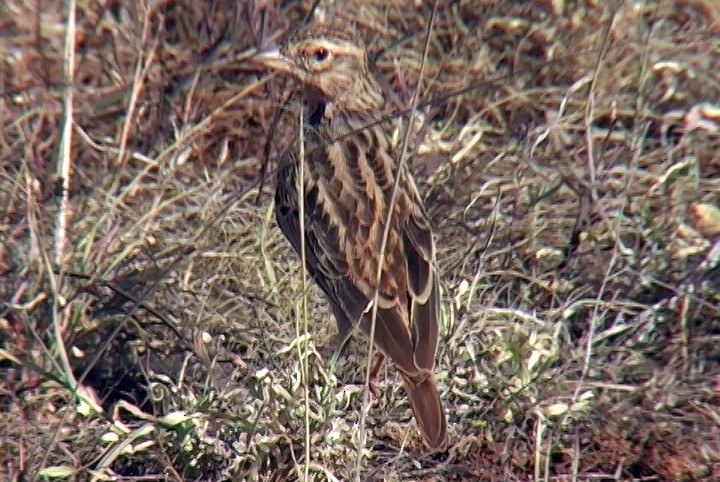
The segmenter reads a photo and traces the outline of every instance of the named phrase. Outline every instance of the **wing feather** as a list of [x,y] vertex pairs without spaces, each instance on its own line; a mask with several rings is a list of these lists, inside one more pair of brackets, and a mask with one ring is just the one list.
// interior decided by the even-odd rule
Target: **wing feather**
[[[334,148],[334,162],[328,161],[326,149],[316,149],[306,166],[304,209],[306,214],[305,237],[307,269],[329,300],[342,337],[359,321],[366,334],[370,331],[370,304],[373,299],[380,236],[382,232],[382,222],[369,215],[379,210],[372,202],[383,202],[390,197],[385,191],[392,188],[392,179],[385,179],[389,172],[375,169],[373,175],[382,175],[383,196],[370,199],[362,195],[366,187],[368,171],[354,187],[348,174],[363,169],[362,165],[338,165],[342,158],[352,154],[352,148],[341,142],[341,149]],[[387,245],[374,340],[379,349],[392,360],[402,372],[410,375],[432,371],[438,338],[439,292],[434,266],[434,245],[431,229],[412,180],[406,177],[393,218],[393,228]],[[281,229],[296,251],[300,254],[300,228],[296,180],[298,169],[294,158],[289,154],[278,170],[276,197],[277,220]],[[337,185],[337,174],[344,181]]]

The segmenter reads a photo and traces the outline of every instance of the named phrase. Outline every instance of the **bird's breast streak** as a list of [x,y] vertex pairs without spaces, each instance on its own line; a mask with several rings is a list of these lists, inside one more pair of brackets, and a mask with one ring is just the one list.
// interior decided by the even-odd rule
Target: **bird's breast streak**
[[[326,248],[337,250],[337,254],[346,260],[349,278],[363,281],[371,287],[376,285],[380,249],[387,216],[386,206],[391,197],[394,180],[394,161],[387,139],[382,130],[376,126],[360,130],[357,136],[349,136],[340,140],[322,145],[309,157],[304,169],[304,178],[306,194],[311,190],[316,191],[314,213],[315,218],[311,223],[315,229],[326,233],[316,232],[318,236],[324,237]],[[392,225],[384,251],[383,272],[380,289],[383,295],[392,299],[406,291],[406,266],[402,238],[402,225],[407,219],[408,200],[401,183],[395,201],[395,207],[391,221]]]

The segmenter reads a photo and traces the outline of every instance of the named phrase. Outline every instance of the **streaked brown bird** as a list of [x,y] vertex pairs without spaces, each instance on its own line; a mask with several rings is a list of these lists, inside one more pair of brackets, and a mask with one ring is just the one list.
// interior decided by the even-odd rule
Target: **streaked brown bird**
[[[405,167],[398,169],[399,147],[392,142],[392,124],[377,121],[390,113],[381,88],[369,69],[365,45],[355,32],[336,23],[301,27],[278,50],[261,53],[256,58],[261,65],[294,78],[304,86],[307,108],[304,132],[304,235],[307,270],[327,296],[337,323],[341,340],[345,339],[358,321],[365,334],[370,335],[372,306],[377,288],[379,293],[374,341],[380,352],[380,359],[372,373],[376,375],[385,356],[391,358],[401,375],[425,444],[433,450],[442,447],[446,441],[447,421],[433,375],[438,336],[439,306],[438,279],[434,268],[435,248],[430,225],[414,180]],[[300,150],[298,141],[281,161],[277,176],[276,215],[279,226],[296,251],[300,253],[300,211],[297,178],[299,174]],[[396,176],[401,176],[392,212],[379,287],[377,277],[382,240]]]

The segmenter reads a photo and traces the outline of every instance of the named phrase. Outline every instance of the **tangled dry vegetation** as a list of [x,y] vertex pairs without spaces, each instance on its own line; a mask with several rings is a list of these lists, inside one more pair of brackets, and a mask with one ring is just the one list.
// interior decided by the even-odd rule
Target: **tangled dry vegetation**
[[424,454],[397,376],[390,367],[380,378],[380,396],[366,410],[367,441],[357,441],[363,395],[364,340],[358,340],[333,369],[326,349],[335,329],[318,291],[310,289],[306,317],[299,263],[273,222],[271,201],[273,162],[267,164],[268,182],[257,183],[265,165],[293,136],[293,85],[247,67],[252,46],[278,39],[312,10],[312,2],[78,0],[34,2],[7,0],[0,4],[0,301],[1,339],[0,472],[2,480],[302,480],[572,480],[720,480],[720,213],[720,9],[714,0],[613,1],[441,1],[431,26],[423,77],[418,79],[433,2],[375,1],[321,2],[317,14],[334,12],[357,24],[370,44],[373,63],[399,112],[406,109],[417,87],[426,124],[413,162],[437,233],[444,294],[444,330],[438,357],[439,385],[448,410],[451,439],[445,453]]

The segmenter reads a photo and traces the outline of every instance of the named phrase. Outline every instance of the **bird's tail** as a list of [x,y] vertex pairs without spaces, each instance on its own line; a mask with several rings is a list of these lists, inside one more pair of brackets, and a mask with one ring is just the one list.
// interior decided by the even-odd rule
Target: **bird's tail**
[[431,449],[439,449],[445,444],[447,435],[447,423],[445,414],[441,400],[436,385],[432,376],[430,376],[420,383],[417,383],[407,376],[403,374],[402,376],[415,418],[426,445]]

